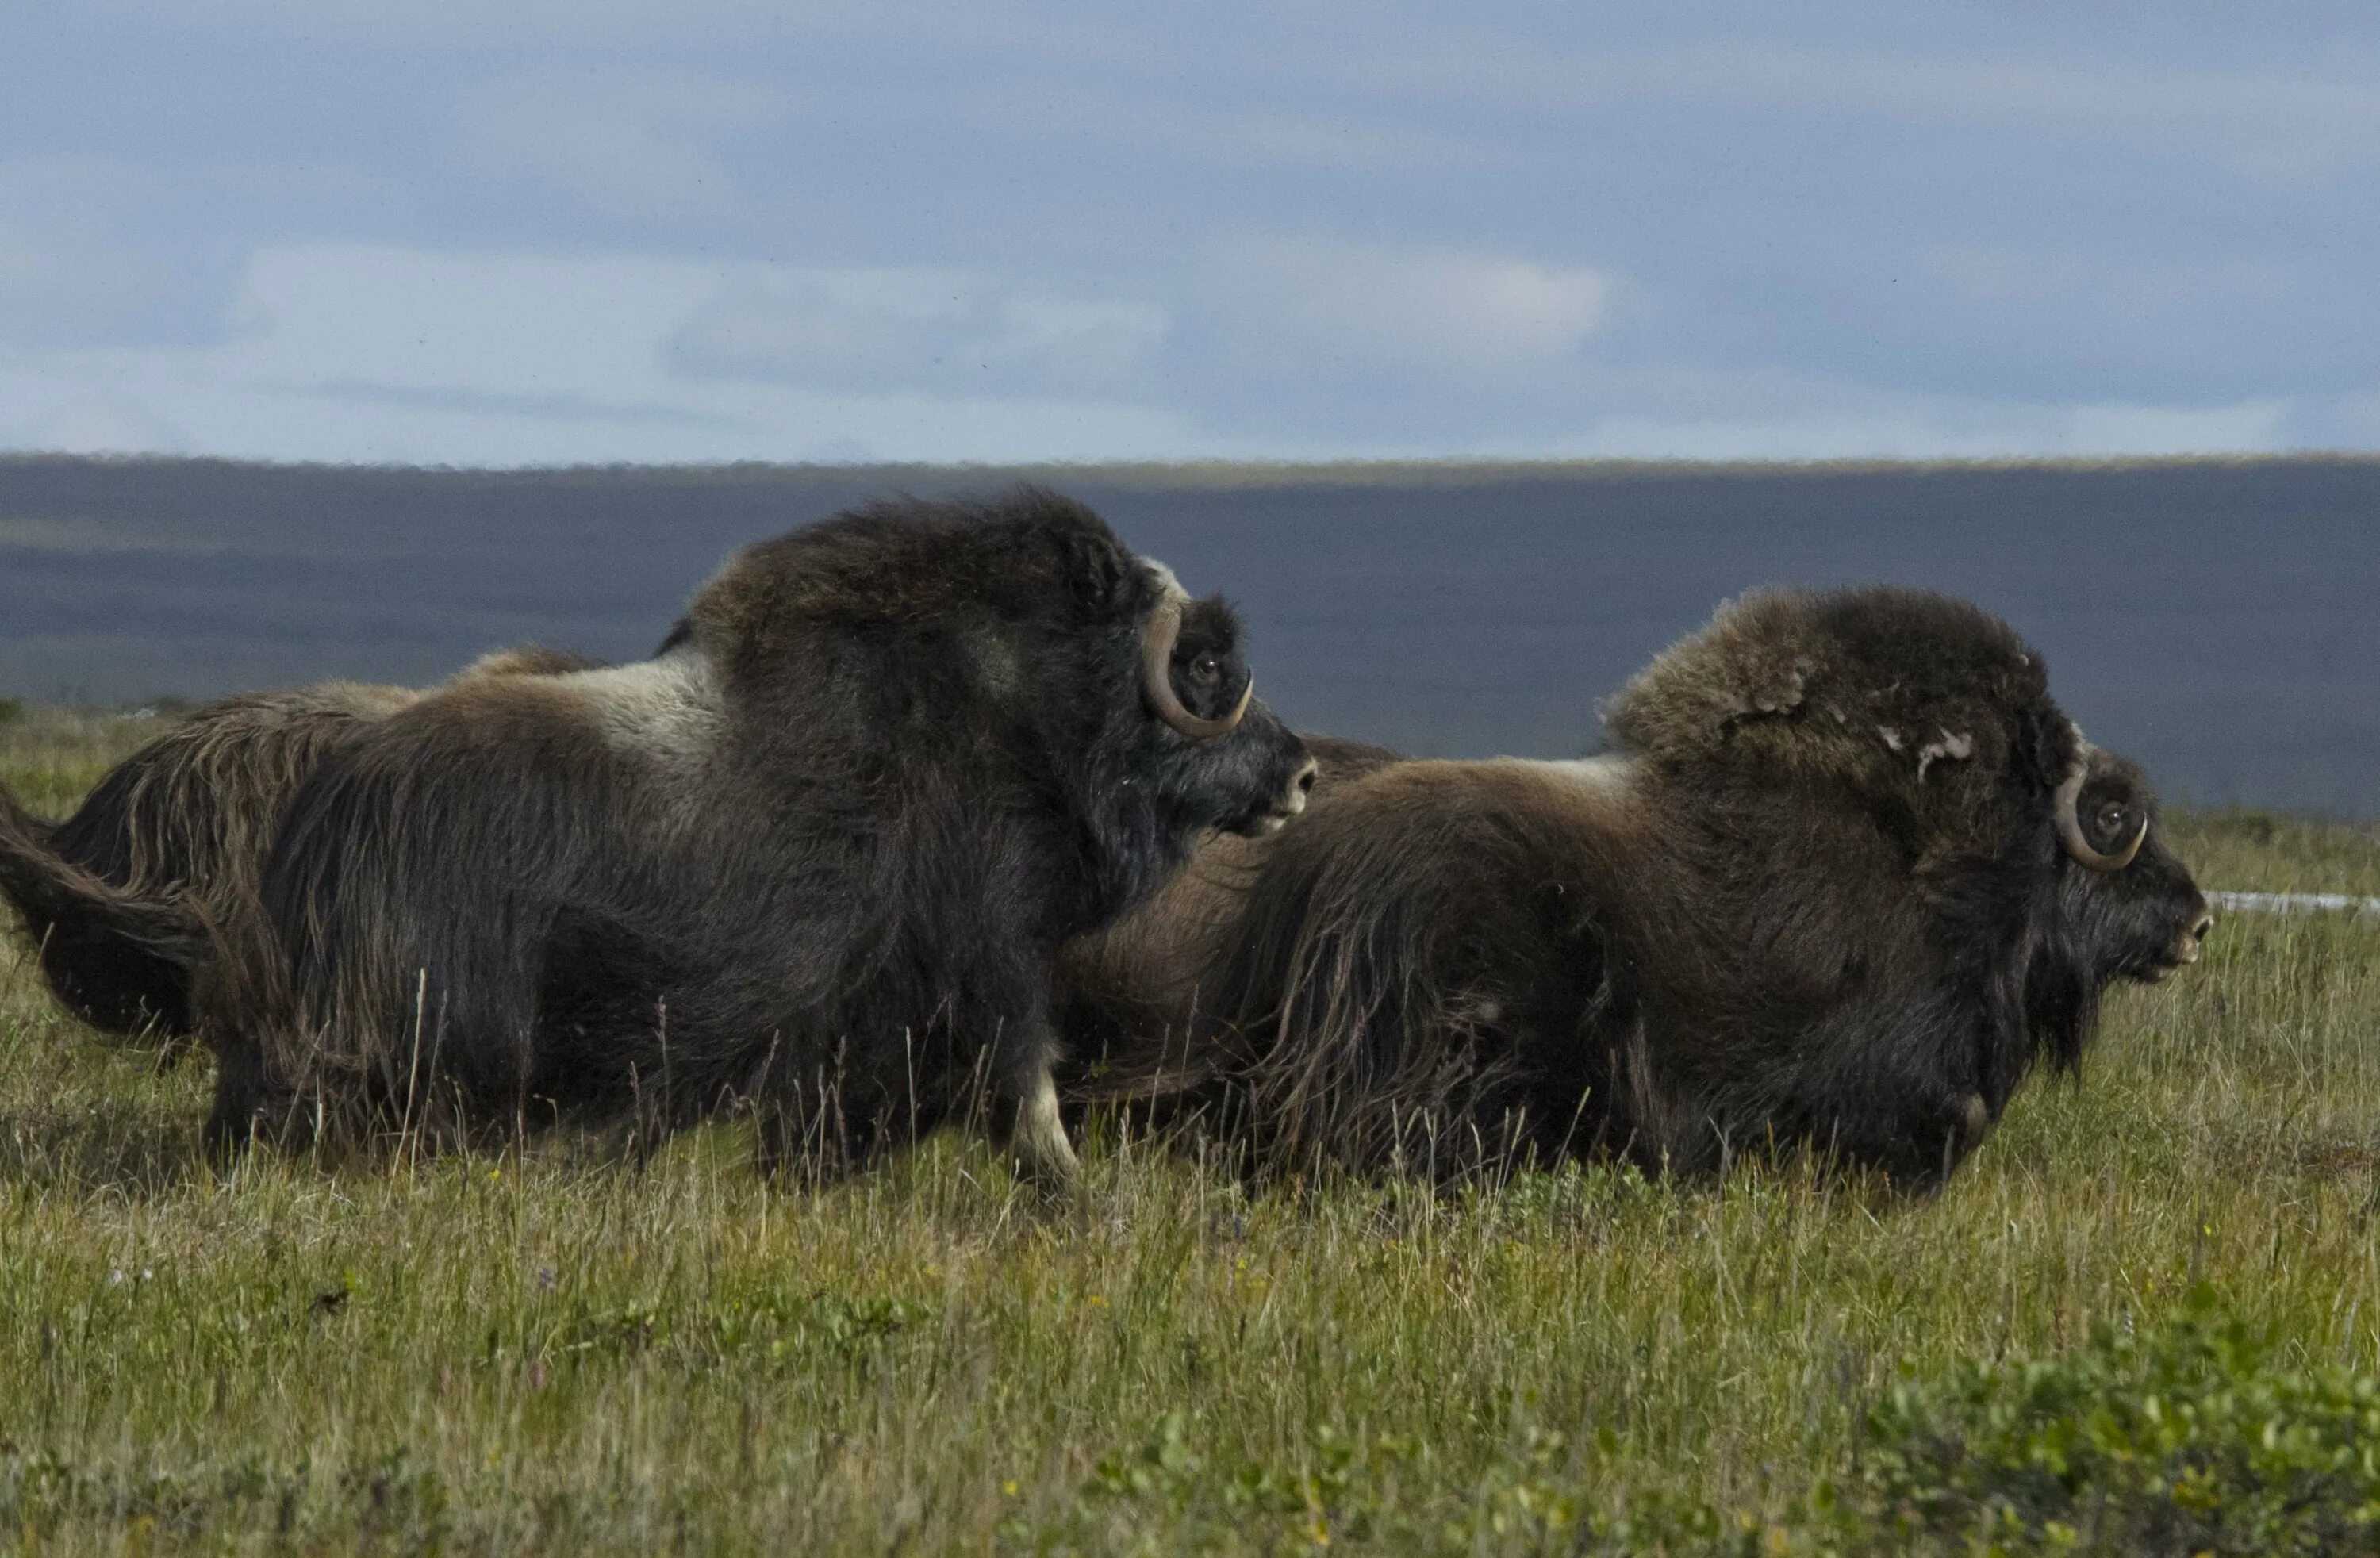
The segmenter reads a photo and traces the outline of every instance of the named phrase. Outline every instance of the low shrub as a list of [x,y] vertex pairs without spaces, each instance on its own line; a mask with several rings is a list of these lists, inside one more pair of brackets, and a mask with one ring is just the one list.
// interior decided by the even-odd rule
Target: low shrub
[[1967,1368],[1928,1382],[1904,1376],[1871,1414],[1859,1499],[1876,1536],[1940,1540],[1959,1551],[2278,1554],[2370,1551],[2380,1539],[2380,1379],[2366,1370],[2294,1358],[2272,1331],[2226,1312],[2203,1290],[2177,1312],[2144,1326],[2101,1326],[2088,1345],[2069,1356]]

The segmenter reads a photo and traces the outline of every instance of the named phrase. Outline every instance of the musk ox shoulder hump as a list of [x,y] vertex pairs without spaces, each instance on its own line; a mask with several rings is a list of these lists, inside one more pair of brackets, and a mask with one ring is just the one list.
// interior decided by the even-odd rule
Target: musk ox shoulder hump
[[753,663],[779,659],[808,635],[864,626],[870,631],[932,630],[952,619],[990,607],[1034,612],[1075,608],[1100,620],[1130,621],[1164,590],[1163,579],[1127,550],[1099,516],[1074,499],[1027,485],[985,499],[890,499],[868,505],[742,548],[696,593],[685,630],[736,678]]
[[2062,720],[2049,698],[2043,662],[2007,624],[1965,601],[1902,586],[1827,590],[1770,590],[1752,592],[1722,606],[1706,627],[1667,651],[1603,707],[1604,724],[1628,751],[1674,764],[1724,759],[1737,752],[1773,769],[1840,775],[1891,771],[1916,784],[1941,764],[2002,771],[2024,739]]

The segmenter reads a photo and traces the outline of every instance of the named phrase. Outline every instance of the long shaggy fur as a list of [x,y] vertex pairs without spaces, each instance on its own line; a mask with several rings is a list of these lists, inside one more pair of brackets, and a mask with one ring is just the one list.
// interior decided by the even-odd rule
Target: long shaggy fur
[[[2036,656],[1996,618],[1941,596],[1882,589],[1749,597],[1657,662],[1606,709],[1617,751],[1585,762],[1403,762],[1318,789],[1316,806],[1241,873],[1237,906],[1209,905],[1173,938],[1203,969],[1195,1003],[1168,973],[1118,1065],[1128,1082],[1186,1085],[1204,1119],[1268,1166],[1396,1168],[1444,1176],[1605,1150],[1672,1171],[1712,1171],[1740,1152],[1809,1149],[1919,1187],[1936,1184],[1985,1136],[2034,1064],[2074,1065],[2109,980],[2157,978],[2195,951],[2205,904],[2155,828],[2155,799],[2129,762],[2095,753],[2080,811],[2109,849],[2149,816],[2149,840],[2124,871],[2095,874],[2062,853],[2052,826],[2052,791],[2078,750]],[[1125,926],[1118,936],[1166,942],[1165,928]]]
[[[1214,964],[1244,911],[1248,895],[1278,841],[1277,833],[1253,836],[1218,832],[1199,841],[1185,865],[1140,907],[1110,927],[1071,941],[1059,953],[1056,976],[1057,1021],[1073,1070],[1067,1077],[1069,1094],[1110,1099],[1166,1095],[1180,1091],[1204,1075],[1190,1047]],[[1389,748],[1308,733],[1303,738],[1318,767],[1313,797],[1318,803],[1366,774],[1405,760]]]
[[49,846],[53,827],[30,814],[11,793],[0,788],[0,890],[17,908],[32,943],[42,955],[45,968],[60,926],[70,926],[69,936],[104,943],[128,965],[177,969],[208,962],[212,951],[205,918],[182,902],[130,892],[87,870],[60,859]]
[[[0,839],[8,864],[0,884],[55,997],[91,1027],[113,1037],[177,1048],[189,1041],[195,1021],[192,967],[212,962],[212,945],[221,944],[243,958],[270,955],[261,918],[260,878],[285,805],[327,753],[357,727],[409,707],[425,695],[414,688],[341,682],[236,697],[205,707],[130,755],[103,776],[71,818],[52,826],[23,817],[12,842]],[[561,674],[596,663],[576,656],[529,646],[486,655],[453,680]],[[125,918],[131,905],[143,906],[139,919],[179,925],[162,955],[153,924],[130,934]],[[198,921],[213,931],[212,943],[195,929]]]
[[[283,960],[220,980],[203,1026],[222,1060],[214,1136],[288,1135],[318,1118],[343,1130],[441,1124],[509,1129],[566,1114],[674,1125],[742,1103],[757,1112],[770,1157],[832,1164],[879,1150],[955,1116],[980,1092],[1030,1169],[1060,1178],[1073,1168],[1050,1086],[1049,961],[1061,942],[1110,922],[1152,891],[1204,830],[1266,826],[1302,802],[1303,748],[1260,704],[1229,736],[1196,742],[1160,723],[1143,703],[1137,658],[1150,618],[1176,588],[1077,504],[1030,490],[991,505],[881,505],[747,549],[696,597],[685,641],[644,665],[550,677],[485,679],[450,688],[358,730],[323,758],[290,804],[261,894]],[[1227,713],[1246,681],[1229,610],[1211,600],[1188,606],[1171,668],[1178,698],[1202,718]]]

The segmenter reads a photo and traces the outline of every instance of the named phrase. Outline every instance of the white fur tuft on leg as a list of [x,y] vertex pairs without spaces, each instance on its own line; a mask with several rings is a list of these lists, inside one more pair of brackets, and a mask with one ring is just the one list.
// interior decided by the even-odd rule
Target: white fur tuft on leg
[[1046,1063],[1030,1080],[1025,1097],[1015,1101],[1014,1125],[1007,1146],[1021,1178],[1047,1191],[1068,1191],[1080,1186],[1082,1168],[1062,1124],[1053,1078]]

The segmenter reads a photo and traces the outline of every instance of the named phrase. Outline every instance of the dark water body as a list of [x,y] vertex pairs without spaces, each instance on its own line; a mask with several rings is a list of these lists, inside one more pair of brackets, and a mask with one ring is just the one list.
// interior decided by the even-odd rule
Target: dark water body
[[[1246,610],[1263,692],[1293,722],[1429,754],[1573,755],[1597,745],[1596,702],[1724,599],[1754,584],[1900,580],[1966,594],[2014,622],[2049,658],[2054,689],[2096,740],[2139,758],[2171,797],[2380,817],[2380,461],[2312,459],[2098,467],[1784,469],[1665,467],[1419,468],[1249,473],[1090,469],[1036,473],[1095,504],[1138,548],[1170,561],[1195,590],[1222,588]],[[613,658],[644,653],[728,550],[871,494],[982,489],[1009,479],[997,471],[750,468],[481,473],[36,458],[0,459],[0,693],[109,702],[347,676],[428,681],[492,646],[530,639]]]

